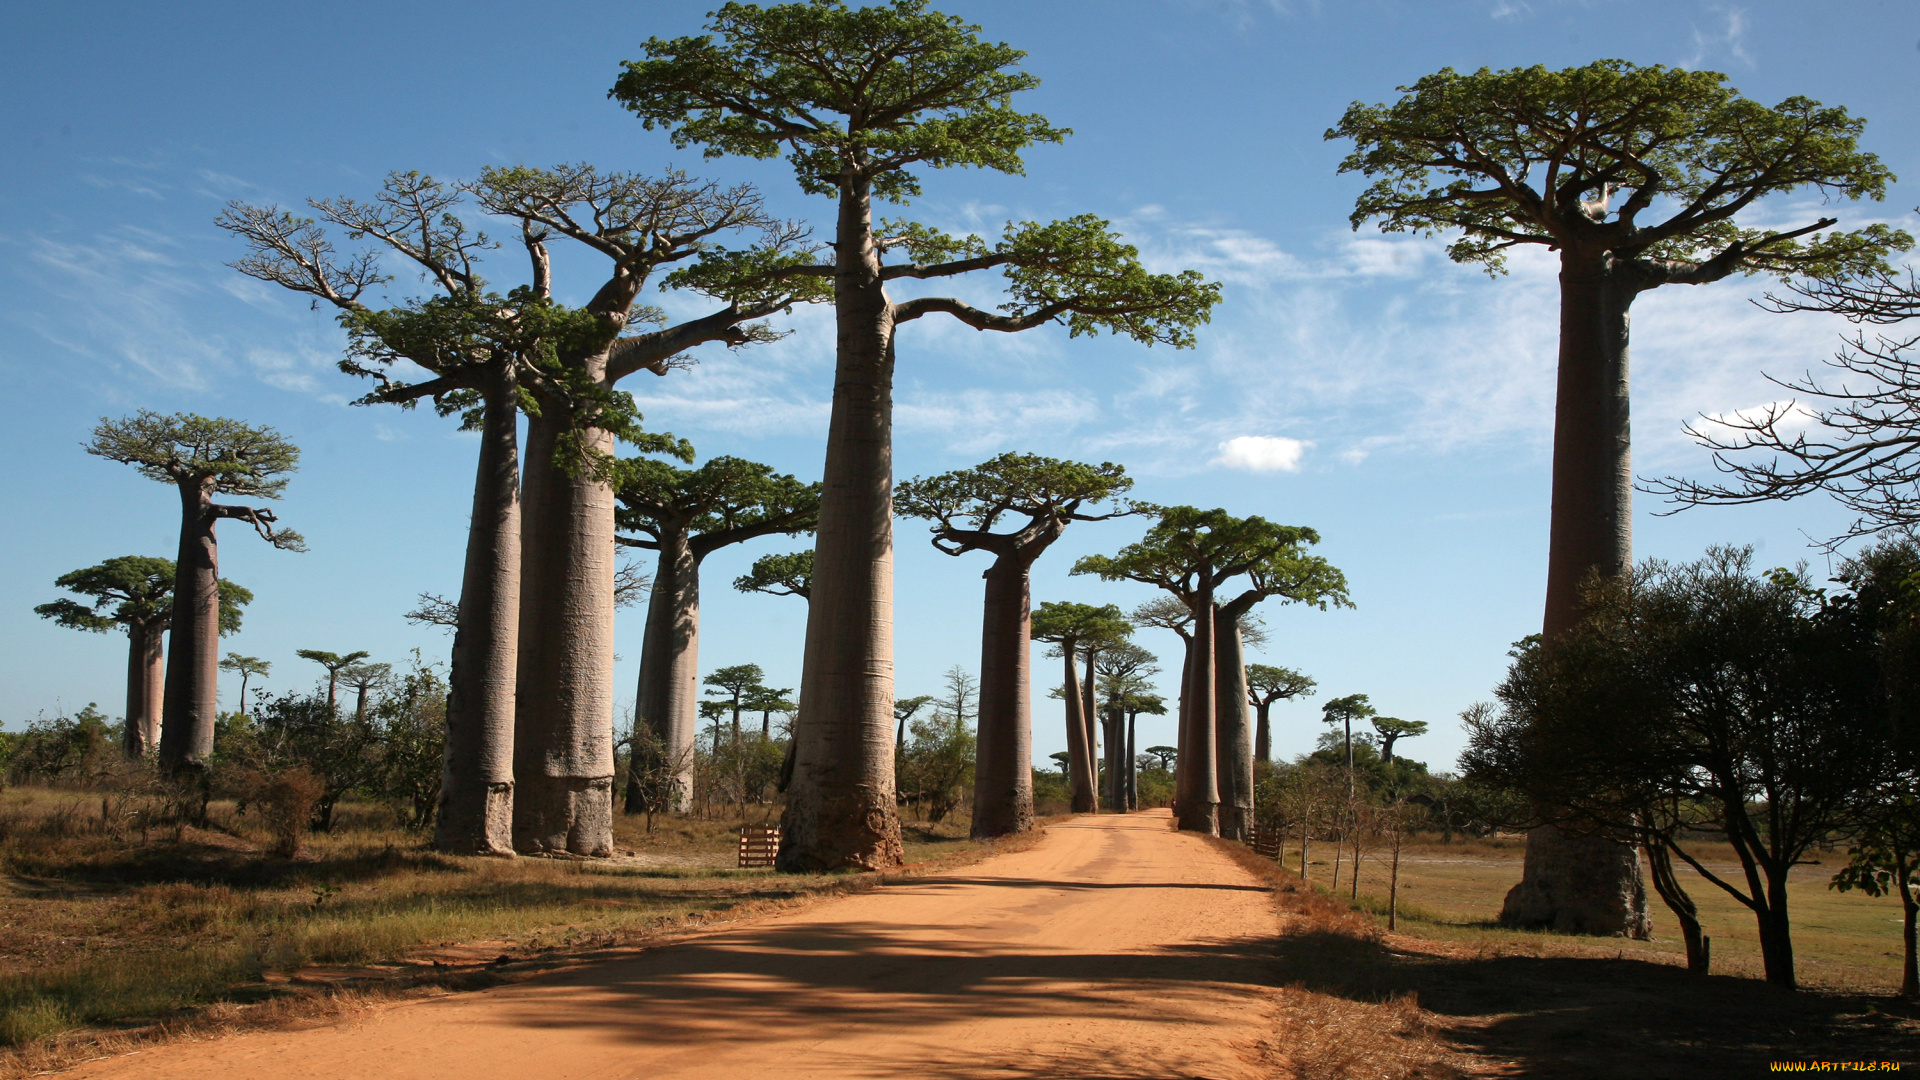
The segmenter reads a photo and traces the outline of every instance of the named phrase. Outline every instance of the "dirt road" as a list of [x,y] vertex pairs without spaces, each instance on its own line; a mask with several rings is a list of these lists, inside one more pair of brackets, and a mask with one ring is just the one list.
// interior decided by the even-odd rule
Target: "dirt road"
[[375,1008],[331,1028],[238,1035],[210,1042],[169,1045],[83,1067],[71,1075],[97,1080],[272,1077],[516,1080],[796,1077],[1256,1077],[1266,1073],[1249,1061],[1271,1015],[1269,950],[1277,920],[1268,890],[1201,839],[1172,832],[1165,813],[1077,818],[1053,827],[1038,845],[972,866],[730,927],[622,960],[583,967],[492,990]]

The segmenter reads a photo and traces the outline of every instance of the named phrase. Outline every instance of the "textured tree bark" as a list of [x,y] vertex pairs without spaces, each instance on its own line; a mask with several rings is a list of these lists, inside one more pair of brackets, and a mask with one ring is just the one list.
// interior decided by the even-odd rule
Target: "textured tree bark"
[[900,865],[903,859],[895,795],[893,742],[891,381],[893,373],[893,314],[880,279],[878,254],[873,245],[869,183],[851,177],[842,181],[835,245],[836,378],[827,445],[792,780],[788,791],[778,869],[797,873],[853,866],[880,870]]
[[1681,927],[1689,971],[1698,974],[1708,974],[1709,963],[1701,927],[1697,917],[1697,908],[1674,874],[1670,852],[1664,843],[1649,843],[1644,846],[1651,878],[1659,895],[1675,916]]
[[[514,748],[514,847],[524,853],[561,852],[597,858],[612,854],[612,703],[614,584],[614,495],[611,487],[582,469],[572,476],[553,459],[564,420],[553,405],[529,421],[522,517],[522,580]],[[576,432],[588,450],[612,456],[615,441],[609,433],[590,427]]]
[[1068,766],[1070,777],[1070,810],[1074,813],[1090,813],[1096,810],[1095,794],[1091,778],[1090,761],[1092,750],[1088,743],[1086,725],[1082,716],[1083,700],[1079,690],[1075,657],[1077,646],[1076,642],[1068,641],[1061,644],[1063,655],[1063,701],[1068,751]]
[[1216,654],[1214,624],[1209,614],[1213,609],[1212,567],[1203,565],[1196,577],[1200,584],[1190,605],[1195,614],[1187,684],[1186,723],[1182,729],[1176,781],[1182,797],[1177,815],[1179,829],[1219,835],[1219,790],[1216,772],[1215,733]]
[[1099,711],[1096,704],[1095,666],[1099,650],[1090,646],[1084,654],[1085,668],[1080,690],[1081,700],[1080,718],[1084,729],[1087,751],[1085,758],[1088,790],[1093,793],[1093,812],[1097,812],[1101,804]]
[[[657,566],[650,598],[640,665],[636,722],[648,723],[674,772],[666,808],[682,812],[693,803],[693,749],[698,733],[699,560],[693,553],[685,523],[662,528]],[[636,758],[626,797],[626,813],[643,811],[645,800],[637,770],[643,766]]]
[[1215,740],[1217,781],[1219,796],[1219,836],[1236,840],[1248,840],[1254,818],[1253,795],[1253,734],[1250,721],[1243,648],[1238,622],[1240,614],[1231,606],[1215,609],[1215,635],[1218,654],[1215,697],[1218,714]]
[[156,748],[160,730],[161,708],[164,697],[164,675],[165,665],[163,638],[166,631],[164,619],[150,622],[132,622],[127,625],[129,644],[128,687],[123,750],[128,759],[139,759]]
[[1126,790],[1125,809],[1130,812],[1138,809],[1137,773],[1138,769],[1136,743],[1137,714],[1129,713],[1126,719],[1127,726],[1125,771],[1126,779]]
[[1029,562],[1014,554],[1000,554],[985,575],[977,755],[971,835],[977,839],[1029,831],[1034,825],[1031,755],[1030,608]]
[[504,372],[492,372],[484,390],[485,408],[449,683],[446,744],[442,786],[436,814],[434,846],[437,850],[461,854],[505,856],[513,854],[515,695],[520,611],[521,527],[518,451],[518,404],[511,378]]
[[[1177,696],[1175,745],[1177,753],[1184,753],[1190,725],[1190,704],[1194,656],[1194,644],[1190,635],[1182,634],[1183,654],[1181,678]],[[1179,760],[1176,756],[1174,775],[1174,793],[1171,808],[1174,818],[1179,819],[1183,802],[1184,787],[1179,766]]]
[[169,653],[165,676],[160,755],[162,768],[172,775],[202,774],[212,749],[217,711],[218,617],[218,567],[212,480],[183,481],[179,486],[182,503],[182,522],[176,565]]
[[[1637,288],[1610,259],[1563,254],[1549,562],[1543,633],[1549,642],[1571,629],[1581,617],[1581,590],[1588,575],[1616,576],[1631,570],[1631,472],[1628,358],[1629,310]],[[1634,846],[1545,827],[1529,831],[1522,880],[1507,894],[1500,918],[1504,924],[1601,935],[1650,936],[1644,884]]]
[[1256,716],[1254,751],[1255,761],[1272,761],[1272,748],[1270,718],[1271,702],[1263,701],[1255,704]]

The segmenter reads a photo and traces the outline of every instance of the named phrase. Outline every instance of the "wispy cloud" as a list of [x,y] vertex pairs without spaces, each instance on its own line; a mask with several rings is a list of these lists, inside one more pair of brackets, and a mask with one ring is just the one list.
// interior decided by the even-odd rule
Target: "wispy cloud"
[[1237,436],[1219,444],[1219,455],[1213,462],[1227,467],[1253,472],[1298,472],[1303,454],[1312,444],[1301,440],[1274,436]]
[[1750,68],[1755,66],[1755,60],[1747,48],[1748,15],[1739,7],[1713,5],[1704,10],[1713,23],[1706,30],[1697,25],[1692,30],[1693,51],[1678,65],[1685,68],[1697,69],[1723,55],[1731,58]]

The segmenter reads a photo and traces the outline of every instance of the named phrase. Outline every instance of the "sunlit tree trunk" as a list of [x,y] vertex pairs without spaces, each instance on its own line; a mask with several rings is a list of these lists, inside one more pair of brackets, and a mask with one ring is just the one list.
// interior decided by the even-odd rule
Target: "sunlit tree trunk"
[[[666,762],[672,763],[674,770],[664,808],[684,812],[693,798],[693,750],[698,731],[699,560],[693,552],[685,522],[663,526],[659,539],[659,555],[650,598],[640,664],[636,722],[649,724]],[[640,773],[645,764],[636,758],[626,794],[626,809],[630,814],[645,809]]]
[[826,453],[792,781],[789,787],[778,865],[783,871],[800,872],[854,866],[878,870],[899,865],[903,858],[894,790],[893,701],[891,386],[893,371],[893,315],[879,275],[879,256],[873,244],[869,182],[850,176],[842,181],[835,247],[836,377]]
[[1017,554],[1000,554],[985,575],[977,755],[975,775],[972,837],[981,838],[1024,832],[1033,827],[1030,653],[1030,565]]
[[1181,829],[1219,835],[1219,799],[1215,747],[1216,655],[1214,620],[1210,616],[1213,606],[1212,567],[1202,565],[1196,577],[1200,584],[1191,602],[1195,616],[1188,674],[1186,715],[1180,739],[1177,781],[1181,802],[1176,816]]
[[1215,676],[1217,720],[1215,746],[1219,809],[1219,835],[1234,840],[1247,840],[1253,821],[1253,734],[1250,721],[1246,675],[1239,622],[1240,613],[1231,605],[1226,609],[1215,608],[1214,625],[1218,659]]
[[[1610,259],[1569,252],[1562,256],[1560,326],[1547,593],[1543,629],[1549,643],[1574,627],[1582,616],[1581,590],[1590,573],[1613,578],[1631,570],[1631,474],[1628,358],[1629,310],[1636,290]],[[1505,897],[1501,917],[1503,923],[1568,932],[1648,938],[1651,933],[1638,857],[1634,845],[1543,827],[1529,831],[1522,880]]]
[[129,759],[138,759],[155,749],[159,737],[164,688],[165,659],[163,646],[167,623],[163,620],[134,621],[127,624],[129,644],[127,704],[123,740],[123,751]]
[[487,377],[480,448],[449,681],[446,747],[434,842],[437,850],[462,854],[512,855],[513,847],[515,698],[520,608],[521,537],[516,390],[508,373],[493,369]]
[[164,687],[160,752],[161,766],[171,774],[202,773],[212,749],[217,712],[218,616],[218,565],[212,480],[188,480],[179,484],[182,518],[173,595],[171,632]]
[[1088,743],[1086,723],[1082,714],[1084,702],[1079,690],[1075,659],[1077,644],[1070,639],[1060,644],[1063,655],[1063,701],[1068,749],[1068,768],[1070,776],[1070,810],[1074,813],[1090,813],[1096,810],[1096,798],[1091,775],[1092,747]]

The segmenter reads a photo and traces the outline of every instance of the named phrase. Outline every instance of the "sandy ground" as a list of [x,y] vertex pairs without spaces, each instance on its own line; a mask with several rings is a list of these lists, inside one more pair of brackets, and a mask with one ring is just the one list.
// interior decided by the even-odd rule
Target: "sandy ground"
[[733,926],[622,960],[581,967],[493,990],[379,1007],[331,1027],[238,1035],[202,1043],[177,1043],[82,1067],[70,1075],[88,1078],[407,1078],[417,1080],[811,1077],[1257,1077],[1269,1073],[1254,1062],[1273,1015],[1271,947],[1277,918],[1270,892],[1202,839],[1173,832],[1164,813],[1080,818],[1054,826],[1036,846],[970,867]]

